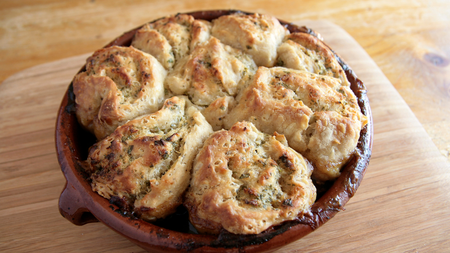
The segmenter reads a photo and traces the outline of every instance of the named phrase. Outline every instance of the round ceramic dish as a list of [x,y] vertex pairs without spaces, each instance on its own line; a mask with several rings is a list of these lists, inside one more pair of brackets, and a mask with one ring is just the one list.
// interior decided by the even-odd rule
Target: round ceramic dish
[[[373,136],[373,123],[365,86],[342,59],[337,54],[336,57],[345,71],[353,91],[358,98],[358,102],[363,114],[368,117],[369,122],[362,130],[355,154],[342,170],[340,177],[331,185],[327,186],[325,192],[319,195],[317,200],[313,206],[310,215],[273,227],[257,235],[235,235],[225,231],[218,235],[205,235],[192,233],[189,227],[187,212],[182,207],[173,215],[164,221],[153,224],[137,219],[126,213],[121,212],[115,204],[110,204],[108,200],[93,192],[85,174],[78,162],[86,160],[88,149],[95,141],[95,137],[82,129],[78,123],[75,114],[74,96],[71,84],[64,96],[59,110],[56,125],[56,146],[59,163],[67,181],[60,197],[59,204],[60,213],[67,219],[77,225],[100,221],[146,250],[157,252],[185,251],[220,252],[251,252],[272,250],[297,240],[318,228],[340,211],[347,202],[354,194],[360,184],[370,160]],[[197,19],[212,20],[221,16],[237,12],[228,10],[217,10],[188,13]],[[116,45],[129,46],[135,33],[139,27],[122,35],[105,47]],[[302,32],[318,36],[314,31],[305,27],[301,27],[279,20],[292,32]]]

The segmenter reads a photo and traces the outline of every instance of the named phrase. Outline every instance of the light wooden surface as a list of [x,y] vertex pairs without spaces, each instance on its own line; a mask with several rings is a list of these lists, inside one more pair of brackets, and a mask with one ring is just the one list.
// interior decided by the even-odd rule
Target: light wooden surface
[[236,9],[271,14],[286,20],[328,20],[338,25],[348,32],[363,48],[376,63],[408,104],[442,154],[450,161],[450,64],[450,1],[444,0],[320,0],[289,0],[285,1],[273,0],[229,0],[225,1],[195,0],[184,1],[180,0],[138,0],[134,1],[112,0],[73,0],[69,1],[51,0],[0,0],[0,83],[8,77],[21,70],[40,64],[68,57],[92,52],[124,32],[153,19],[179,12],[210,9]]
[[[325,21],[303,21],[298,23],[310,26],[320,32],[328,43],[345,59],[367,86],[374,120],[375,135],[372,159],[365,177],[358,191],[346,206],[346,210],[339,213],[321,228],[306,237],[284,247],[277,252],[449,252],[450,243],[450,167],[399,94],[362,48],[342,28]],[[61,216],[58,211],[57,202],[65,181],[56,158],[53,135],[57,109],[67,86],[88,55],[87,54],[37,66],[18,73],[6,80],[0,87],[0,252],[142,252],[141,249],[100,223],[75,226]]]

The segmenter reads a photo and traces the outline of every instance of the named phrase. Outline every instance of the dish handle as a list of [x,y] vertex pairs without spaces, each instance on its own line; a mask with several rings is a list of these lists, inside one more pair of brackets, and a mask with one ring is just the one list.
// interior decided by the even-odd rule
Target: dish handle
[[85,207],[85,203],[79,193],[71,183],[67,182],[60,196],[59,201],[59,210],[62,216],[71,222],[76,225],[84,225],[88,223],[96,222],[99,220]]

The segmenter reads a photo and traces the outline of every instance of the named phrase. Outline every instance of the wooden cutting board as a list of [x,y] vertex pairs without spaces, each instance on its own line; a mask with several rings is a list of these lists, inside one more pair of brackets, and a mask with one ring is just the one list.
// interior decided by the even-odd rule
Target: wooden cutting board
[[[372,159],[364,179],[356,194],[346,206],[346,210],[339,213],[327,223],[311,234],[279,250],[279,252],[299,251],[340,252],[358,251],[371,252],[444,252],[450,250],[450,166],[441,155],[409,108],[391,84],[366,53],[345,31],[333,24],[325,21],[303,21],[296,24],[309,26],[319,32],[325,40],[354,70],[367,87],[373,115],[375,133]],[[11,76],[0,87],[0,251],[9,252],[143,252],[141,249],[100,223],[93,223],[77,227],[63,218],[58,211],[58,199],[65,182],[57,161],[54,145],[54,128],[59,104],[71,80],[84,63],[88,55],[82,55],[34,67]]]

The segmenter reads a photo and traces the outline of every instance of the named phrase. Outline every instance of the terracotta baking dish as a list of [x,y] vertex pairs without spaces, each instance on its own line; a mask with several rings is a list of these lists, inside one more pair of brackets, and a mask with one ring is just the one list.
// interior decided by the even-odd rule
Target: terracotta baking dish
[[[318,228],[340,211],[347,202],[355,193],[362,180],[370,159],[373,139],[373,123],[365,86],[356,76],[350,68],[336,55],[347,74],[351,87],[358,99],[362,112],[369,118],[369,122],[362,131],[356,153],[343,169],[341,175],[334,183],[324,187],[324,192],[320,193],[310,215],[273,227],[258,235],[235,235],[224,231],[217,236],[196,234],[191,232],[186,211],[183,206],[173,215],[163,221],[152,224],[135,218],[130,214],[121,212],[119,208],[93,191],[79,163],[87,157],[88,148],[95,142],[94,136],[83,130],[77,122],[74,109],[74,97],[71,84],[64,96],[59,110],[56,125],[56,146],[59,163],[67,181],[60,197],[59,204],[60,213],[67,219],[77,225],[100,221],[117,232],[143,248],[155,252],[189,251],[216,252],[243,252],[270,251],[297,240]],[[211,20],[220,16],[236,12],[229,10],[216,10],[188,13],[199,19]],[[137,28],[124,34],[110,43],[105,47],[116,45],[129,46]],[[305,27],[300,27],[280,20],[291,32],[302,32],[316,35],[314,31]]]

